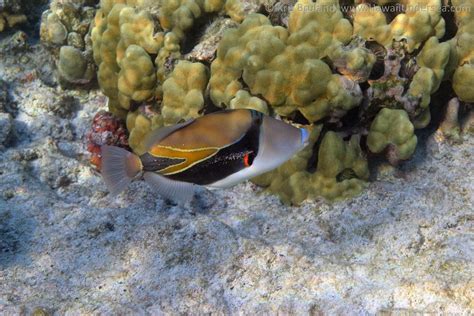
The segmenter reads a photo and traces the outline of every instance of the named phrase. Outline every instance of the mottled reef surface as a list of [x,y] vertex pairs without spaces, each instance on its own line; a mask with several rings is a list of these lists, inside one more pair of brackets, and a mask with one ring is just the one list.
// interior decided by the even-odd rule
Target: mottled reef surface
[[307,202],[299,207],[283,206],[277,198],[248,183],[226,190],[203,195],[190,206],[181,207],[164,202],[143,183],[136,182],[116,199],[109,198],[100,177],[90,168],[84,142],[84,136],[95,113],[105,107],[105,99],[99,91],[65,91],[53,86],[52,64],[47,53],[37,43],[28,48],[22,47],[22,40],[9,35],[1,40],[0,56],[0,140],[3,144],[0,149],[0,315],[12,315],[42,311],[51,314],[142,314],[183,313],[252,314],[257,313],[306,314],[366,314],[441,313],[466,315],[474,311],[474,138],[468,137],[458,144],[447,144],[435,133],[424,132],[414,157],[397,169],[375,165],[377,177],[362,194],[353,199],[330,204],[322,200]]

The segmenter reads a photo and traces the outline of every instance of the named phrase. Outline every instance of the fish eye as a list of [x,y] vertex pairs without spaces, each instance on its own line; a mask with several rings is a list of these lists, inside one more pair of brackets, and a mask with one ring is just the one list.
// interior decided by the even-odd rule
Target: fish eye
[[253,152],[248,152],[244,155],[243,160],[245,167],[250,167],[252,164],[254,160],[255,156]]

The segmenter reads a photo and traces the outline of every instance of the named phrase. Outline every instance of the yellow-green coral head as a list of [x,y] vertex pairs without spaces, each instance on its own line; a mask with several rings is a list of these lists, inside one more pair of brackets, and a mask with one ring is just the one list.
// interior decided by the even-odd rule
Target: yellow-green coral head
[[102,174],[109,190],[115,194],[125,189],[132,179],[143,173],[144,178],[160,195],[179,201],[191,200],[197,185],[218,188],[225,188],[261,174],[277,167],[289,159],[308,143],[309,135],[307,130],[298,128],[254,110],[240,109],[213,113],[176,125],[155,130],[146,139],[146,152],[139,156],[117,147],[107,146],[102,147]]

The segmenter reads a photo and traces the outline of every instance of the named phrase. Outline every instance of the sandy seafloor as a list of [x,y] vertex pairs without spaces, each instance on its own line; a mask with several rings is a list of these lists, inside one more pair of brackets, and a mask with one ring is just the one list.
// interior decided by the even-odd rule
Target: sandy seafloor
[[47,54],[38,44],[27,50],[2,50],[0,62],[0,76],[7,84],[0,85],[0,100],[14,116],[11,121],[4,112],[0,117],[0,139],[8,137],[0,150],[0,315],[28,314],[41,310],[55,315],[104,314],[254,314],[258,313],[352,315],[428,313],[466,315],[474,313],[474,137],[466,136],[460,144],[448,144],[435,134],[423,139],[413,159],[397,169],[379,168],[376,181],[370,183],[366,191],[356,198],[331,204],[321,200],[305,203],[299,207],[288,207],[249,182],[230,189],[203,195],[189,207],[180,207],[165,202],[143,183],[135,183],[116,199],[110,199],[100,177],[89,167],[84,142],[84,135],[95,113],[105,107],[105,99],[99,91],[66,91],[46,85],[43,81],[53,83],[52,66]]

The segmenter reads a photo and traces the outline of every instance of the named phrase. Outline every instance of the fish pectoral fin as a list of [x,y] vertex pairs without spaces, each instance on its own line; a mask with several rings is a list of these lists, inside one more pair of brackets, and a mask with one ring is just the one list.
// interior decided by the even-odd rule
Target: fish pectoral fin
[[155,190],[161,195],[165,198],[181,203],[185,203],[191,201],[196,191],[199,187],[199,185],[193,184],[191,183],[173,180],[153,172],[145,172],[144,177],[145,181]]

